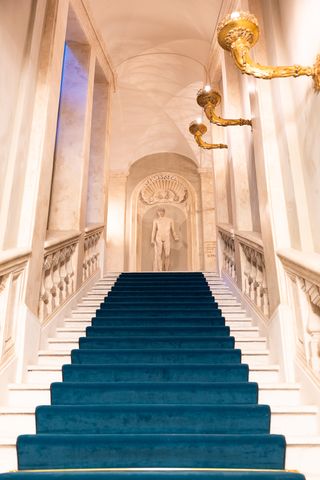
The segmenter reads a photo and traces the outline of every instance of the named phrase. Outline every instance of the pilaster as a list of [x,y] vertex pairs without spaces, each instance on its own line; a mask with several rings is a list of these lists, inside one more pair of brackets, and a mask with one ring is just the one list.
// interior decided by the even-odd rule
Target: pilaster
[[107,242],[106,265],[106,270],[109,272],[120,272],[124,270],[125,252],[125,229],[126,207],[126,192],[128,173],[127,171],[123,172],[110,172],[109,181],[108,206],[107,227]]
[[215,207],[214,196],[213,173],[212,169],[208,168],[199,168],[198,171],[200,177],[201,187],[202,220],[203,234],[203,246],[204,268],[205,272],[216,271],[216,228]]

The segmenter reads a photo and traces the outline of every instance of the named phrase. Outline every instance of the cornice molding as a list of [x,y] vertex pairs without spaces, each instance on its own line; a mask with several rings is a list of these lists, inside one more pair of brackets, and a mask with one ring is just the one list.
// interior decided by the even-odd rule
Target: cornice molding
[[96,26],[91,9],[87,0],[70,0],[70,3],[89,40],[91,45],[95,46],[97,58],[101,67],[107,78],[108,82],[112,84],[114,92],[116,91],[117,81],[116,71],[114,67],[110,56],[108,52],[102,36]]

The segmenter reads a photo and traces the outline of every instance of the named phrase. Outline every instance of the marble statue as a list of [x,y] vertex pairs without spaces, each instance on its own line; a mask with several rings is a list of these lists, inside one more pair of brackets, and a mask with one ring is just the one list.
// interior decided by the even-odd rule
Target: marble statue
[[171,232],[175,241],[179,241],[179,237],[176,234],[174,228],[174,223],[173,219],[165,216],[165,209],[160,207],[157,211],[157,218],[153,220],[153,225],[151,239],[151,243],[154,247],[154,254],[153,271],[168,271],[170,264],[170,236]]

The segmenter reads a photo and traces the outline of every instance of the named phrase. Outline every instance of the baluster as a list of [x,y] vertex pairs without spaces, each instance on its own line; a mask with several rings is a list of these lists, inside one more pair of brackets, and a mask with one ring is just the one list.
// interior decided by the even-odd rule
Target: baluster
[[51,274],[52,284],[50,292],[51,292],[52,300],[52,310],[50,311],[53,311],[60,305],[59,300],[59,294],[57,297],[58,289],[58,284],[60,280],[59,273],[59,271],[60,251],[58,251],[53,254],[52,263]]
[[67,299],[72,292],[70,282],[71,278],[70,277],[70,272],[68,268],[68,265],[70,261],[70,257],[72,252],[72,250],[70,246],[69,246],[65,248],[65,260],[64,264],[65,274],[64,278],[65,288],[65,295]]
[[75,281],[74,283],[75,272],[73,260],[74,258],[74,253],[76,249],[76,244],[74,244],[69,247],[70,248],[70,252],[69,259],[68,259],[66,267],[69,280],[70,290],[70,294],[74,292],[75,288]]
[[87,262],[88,254],[88,238],[85,238],[84,241],[84,247],[83,264],[83,281],[85,281],[86,280],[88,275],[87,274],[87,270],[88,266]]
[[57,287],[58,285],[59,293],[59,304],[61,305],[67,297],[66,298],[65,284],[66,270],[65,266],[66,256],[66,248],[64,248],[60,251],[60,255],[58,269],[59,281]]
[[52,279],[51,272],[53,257],[52,255],[48,255],[44,260],[43,268],[41,289],[40,298],[40,305],[39,314],[42,321],[52,312],[51,292],[52,284]]

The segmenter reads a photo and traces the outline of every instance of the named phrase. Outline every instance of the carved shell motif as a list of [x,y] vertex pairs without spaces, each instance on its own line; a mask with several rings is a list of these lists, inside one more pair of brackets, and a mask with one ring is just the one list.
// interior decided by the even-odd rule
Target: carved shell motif
[[182,203],[186,201],[188,196],[187,186],[174,175],[165,173],[159,173],[148,178],[142,187],[140,194],[140,198],[142,202],[148,205],[152,205],[162,203]]

